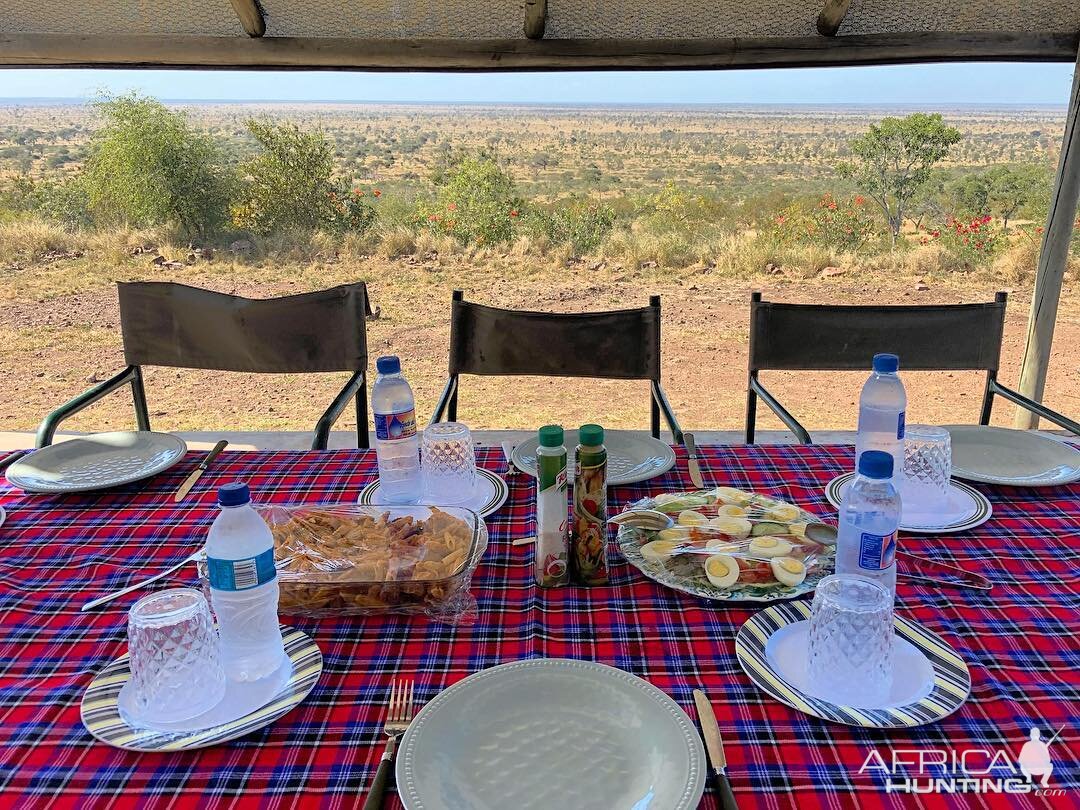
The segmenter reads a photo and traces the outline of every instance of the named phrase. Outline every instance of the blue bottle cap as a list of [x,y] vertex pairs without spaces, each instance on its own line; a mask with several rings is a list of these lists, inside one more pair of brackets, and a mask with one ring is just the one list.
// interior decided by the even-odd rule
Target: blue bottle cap
[[892,478],[894,461],[892,454],[877,450],[869,450],[862,453],[858,463],[858,472],[865,477],[880,480]]
[[234,482],[221,486],[218,490],[218,503],[222,506],[239,506],[250,502],[250,493],[248,485],[242,482]]
[[401,369],[399,357],[392,355],[378,357],[376,363],[376,367],[379,374],[399,374]]
[[897,373],[899,366],[899,359],[897,355],[889,353],[880,353],[873,356],[872,366],[874,371],[880,373]]

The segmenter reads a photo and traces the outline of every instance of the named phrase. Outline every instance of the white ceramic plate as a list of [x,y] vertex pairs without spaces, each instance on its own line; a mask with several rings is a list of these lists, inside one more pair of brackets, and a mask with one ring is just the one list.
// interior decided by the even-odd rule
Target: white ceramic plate
[[[605,430],[605,445],[608,455],[608,486],[623,485],[647,480],[667,472],[675,465],[676,457],[671,447],[657,439],[627,431]],[[533,437],[515,447],[512,456],[515,466],[529,475],[536,476],[536,453],[539,437]],[[569,462],[572,468],[574,449],[578,443],[578,430],[567,430],[564,435],[564,443],[568,450]]]
[[168,469],[184,457],[187,447],[183,440],[170,434],[153,432],[109,432],[85,436],[57,443],[35,451],[10,465],[5,472],[9,483],[27,492],[46,493],[66,493],[104,489],[144,479]]
[[978,482],[1004,485],[1033,487],[1063,485],[1080,479],[1080,449],[1034,432],[978,425],[949,425],[943,427],[950,432],[952,451],[952,474],[957,477]]
[[806,692],[805,656],[807,622],[812,611],[808,601],[793,601],[768,607],[754,615],[738,632],[735,644],[736,657],[749,679],[776,700],[796,710],[834,723],[871,728],[892,728],[911,727],[936,722],[956,711],[966,701],[972,684],[967,665],[948,643],[935,634],[899,616],[895,617],[896,639],[896,664],[904,669],[899,674],[894,671],[894,687],[887,704],[878,708],[857,708],[827,701]]
[[[950,481],[949,508],[946,514],[934,514],[923,512],[913,515],[906,509],[901,519],[900,529],[905,532],[929,534],[961,532],[978,526],[986,522],[992,516],[992,506],[987,498],[981,493],[963,482]],[[838,476],[827,484],[825,494],[831,505],[839,509],[848,486],[856,473],[851,472]]]
[[[469,509],[485,517],[498,510],[507,500],[509,492],[505,481],[494,473],[484,468],[478,468],[474,493],[469,499],[452,505]],[[383,505],[380,493],[380,483],[377,478],[361,491],[357,502],[363,505]],[[421,498],[419,505],[438,506],[449,506],[450,504],[441,503],[425,498]]]
[[622,670],[593,662],[562,659],[532,659],[506,664],[473,674],[436,696],[420,711],[401,741],[395,769],[399,794],[406,810],[565,810],[591,808],[611,810],[689,810],[697,807],[703,792],[706,764],[698,731],[683,710],[658,688]]

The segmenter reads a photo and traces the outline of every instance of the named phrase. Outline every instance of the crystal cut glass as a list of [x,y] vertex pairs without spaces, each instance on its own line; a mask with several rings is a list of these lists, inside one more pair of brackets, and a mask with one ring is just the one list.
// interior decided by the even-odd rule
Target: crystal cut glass
[[130,700],[126,701],[135,723],[141,720],[164,723],[186,720],[201,714],[216,705],[224,695],[226,683],[219,653],[219,639],[213,624],[207,600],[201,592],[188,588],[174,588],[143,597],[130,609],[128,627],[130,679],[127,687],[131,692]]
[[808,670],[810,689],[816,696],[837,704],[867,708],[881,706],[887,702],[892,683],[894,632],[892,594],[876,581],[854,575],[833,575],[822,579],[815,592],[809,629],[808,652]]
[[917,425],[908,427],[905,435],[903,476],[901,487],[901,494],[906,506],[913,511],[925,511],[945,508],[948,504],[951,470],[951,438],[948,431],[939,427]]
[[422,449],[422,469],[426,499],[432,503],[446,505],[458,504],[470,498],[475,490],[476,466],[474,446],[469,428],[463,424],[454,422],[430,424],[423,432]]

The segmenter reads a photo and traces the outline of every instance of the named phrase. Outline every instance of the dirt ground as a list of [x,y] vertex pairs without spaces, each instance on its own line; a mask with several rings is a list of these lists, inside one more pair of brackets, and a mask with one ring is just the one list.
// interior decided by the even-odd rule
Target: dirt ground
[[[253,297],[292,293],[364,278],[381,316],[367,325],[370,356],[397,353],[418,397],[418,418],[425,423],[445,381],[450,293],[464,288],[468,299],[499,306],[557,311],[583,311],[644,305],[652,292],[663,295],[663,383],[684,429],[736,429],[744,420],[748,301],[751,290],[762,290],[766,298],[794,302],[876,303],[954,303],[990,300],[1002,284],[970,277],[927,279],[849,275],[811,280],[776,275],[741,281],[719,277],[702,268],[655,274],[581,262],[563,266],[539,259],[507,255],[478,260],[467,257],[366,258],[290,265],[269,262],[253,265],[208,261],[164,272],[140,257],[108,268],[80,258],[0,271],[0,370],[6,383],[0,396],[0,430],[32,430],[49,410],[124,366],[114,279],[163,277]],[[347,375],[259,376],[148,368],[146,378],[153,427],[163,430],[308,430],[335,394]],[[648,391],[646,383],[508,378],[466,378],[462,383],[459,417],[475,428],[531,428],[554,420],[570,426],[594,420],[610,427],[643,428],[648,426]],[[811,429],[851,429],[855,426],[857,397],[864,373],[774,373],[762,375],[770,389]],[[975,372],[905,372],[910,423],[972,422],[978,418],[982,374]],[[1062,297],[1045,400],[1049,406],[1076,417],[1080,412],[1080,293],[1070,281]],[[1011,290],[1000,378],[1007,384],[1017,383],[1031,291]],[[96,430],[133,425],[129,396],[120,391],[65,424],[69,429]],[[1011,424],[1013,408],[998,399],[993,423]],[[760,429],[783,427],[763,408],[758,420]],[[338,428],[353,426],[347,413]]]

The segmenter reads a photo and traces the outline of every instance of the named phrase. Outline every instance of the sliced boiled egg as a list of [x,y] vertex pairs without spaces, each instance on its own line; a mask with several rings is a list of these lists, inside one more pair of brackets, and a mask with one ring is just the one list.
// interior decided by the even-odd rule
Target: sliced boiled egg
[[738,549],[741,544],[726,538],[714,538],[707,541],[705,545],[706,549],[714,549],[718,551],[733,551]]
[[724,504],[730,504],[743,505],[749,502],[749,496],[741,490],[729,487],[718,487],[713,491],[716,498]]
[[787,555],[791,552],[793,545],[783,539],[767,535],[763,535],[752,539],[749,545],[749,550],[750,554],[760,557],[782,557]]
[[744,538],[749,536],[752,529],[752,525],[750,521],[744,518],[721,515],[714,518],[709,521],[709,526],[718,531],[735,538]]
[[805,537],[805,532],[807,524],[806,522],[792,522],[788,524],[788,529],[791,534],[800,537]]
[[714,586],[724,588],[731,587],[738,580],[739,568],[737,561],[731,556],[720,554],[707,557],[705,564],[705,573],[710,583]]
[[773,520],[786,523],[797,519],[800,515],[800,509],[791,504],[778,501],[769,507],[766,513],[767,517]]
[[663,541],[680,542],[689,538],[692,530],[689,526],[677,526],[662,530],[657,533],[657,539]]
[[677,542],[662,540],[655,540],[645,544],[641,548],[642,555],[646,560],[654,562],[662,562],[674,555],[679,545]]
[[704,525],[708,522],[708,518],[704,515],[698,512],[691,510],[684,510],[678,515],[677,524],[684,526],[697,526]]
[[654,505],[661,506],[669,502],[677,499],[680,496],[672,493],[664,493],[656,495],[653,499]]
[[778,581],[784,585],[791,587],[799,585],[806,579],[806,567],[802,561],[788,556],[781,556],[770,559],[770,564],[773,574]]
[[744,517],[746,514],[746,509],[741,506],[733,504],[726,504],[717,508],[718,516],[733,517]]

